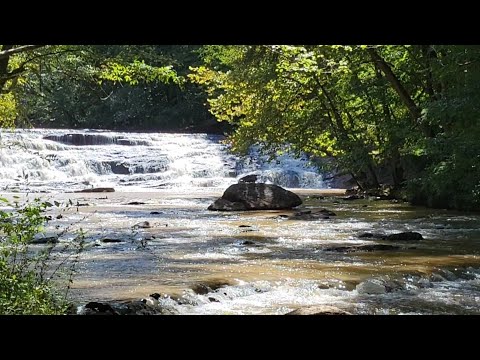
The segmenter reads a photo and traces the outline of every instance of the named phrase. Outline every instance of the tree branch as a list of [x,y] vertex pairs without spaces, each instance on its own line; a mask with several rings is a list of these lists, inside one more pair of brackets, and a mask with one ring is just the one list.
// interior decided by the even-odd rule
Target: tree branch
[[14,54],[19,53],[30,51],[42,47],[46,46],[44,45],[23,45],[15,48],[11,48],[6,50],[0,51],[0,59],[7,58]]

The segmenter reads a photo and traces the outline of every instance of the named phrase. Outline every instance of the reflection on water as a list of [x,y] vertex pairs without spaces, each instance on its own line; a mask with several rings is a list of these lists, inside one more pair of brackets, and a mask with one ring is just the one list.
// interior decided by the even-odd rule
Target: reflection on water
[[[288,211],[260,211],[237,213],[210,212],[205,209],[221,193],[205,189],[190,194],[168,190],[151,193],[65,194],[46,195],[49,199],[64,200],[71,198],[90,205],[67,210],[62,219],[52,221],[51,226],[71,223],[85,216],[87,218],[75,227],[83,227],[90,245],[82,255],[78,272],[73,285],[73,294],[79,301],[137,299],[157,291],[179,300],[180,304],[168,298],[161,301],[173,302],[181,314],[282,314],[302,306],[324,304],[333,305],[355,313],[368,314],[452,313],[459,314],[479,313],[480,267],[480,215],[419,208],[382,201],[363,200],[348,202],[329,197],[318,199],[307,197],[322,190],[296,190],[305,199],[301,209],[327,208],[337,213],[336,217],[312,221],[288,220],[277,215],[293,213]],[[325,250],[330,247],[387,243],[357,238],[356,234],[367,231],[389,233],[404,231],[418,231],[426,238],[417,242],[397,242],[399,250],[345,253]],[[365,286],[356,286],[372,279],[380,281],[380,290],[374,295],[361,291]],[[134,224],[149,221],[151,228],[135,228]],[[121,239],[116,243],[102,243],[103,238]],[[199,286],[206,286],[206,292],[197,294],[194,290]],[[131,201],[145,202],[141,205],[126,205]],[[222,283],[220,287],[207,287],[213,283]],[[65,235],[61,241],[69,241],[69,235]]]

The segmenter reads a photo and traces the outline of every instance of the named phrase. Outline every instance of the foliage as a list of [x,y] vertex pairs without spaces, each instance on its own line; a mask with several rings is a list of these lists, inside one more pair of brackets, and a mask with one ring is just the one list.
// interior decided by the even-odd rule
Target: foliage
[[12,127],[17,116],[17,109],[15,96],[11,92],[6,94],[0,94],[0,127]]
[[72,128],[83,127],[113,129],[148,129],[182,129],[209,121],[208,112],[204,109],[205,95],[198,87],[190,83],[185,83],[184,75],[188,70],[188,66],[199,63],[196,53],[198,46],[152,46],[86,45],[64,46],[56,45],[35,49],[31,52],[16,54],[10,58],[9,67],[11,72],[23,66],[24,71],[16,77],[15,84],[8,87],[10,93],[22,101],[17,103],[15,116],[10,116],[21,126],[63,127]]
[[[16,200],[15,204],[10,204],[5,198],[0,198],[0,202],[12,209],[12,211],[0,211],[0,314],[62,314],[68,311],[68,305],[67,297],[76,261],[66,264],[71,257],[79,254],[83,246],[82,236],[72,243],[77,249],[61,260],[54,254],[59,254],[56,244],[42,245],[42,249],[35,248],[32,243],[35,237],[42,232],[49,219],[44,212],[55,205],[35,199],[32,203],[27,203],[22,206]],[[57,202],[55,206],[61,206]]]
[[478,190],[480,186],[478,137],[479,133],[479,110],[480,50],[478,46],[389,45],[377,46],[321,45],[227,46],[204,46],[204,66],[192,67],[191,81],[204,86],[208,95],[209,110],[219,120],[235,124],[236,130],[230,138],[233,150],[244,152],[253,144],[260,144],[266,153],[274,155],[287,144],[298,153],[302,151],[316,157],[334,157],[343,170],[352,174],[361,188],[379,187],[381,183],[389,183],[398,188],[407,187],[412,201],[430,205],[460,208],[479,208]]

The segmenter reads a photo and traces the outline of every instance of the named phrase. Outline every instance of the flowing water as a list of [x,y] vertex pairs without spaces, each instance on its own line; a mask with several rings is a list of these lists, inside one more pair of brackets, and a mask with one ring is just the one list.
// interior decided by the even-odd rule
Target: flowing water
[[[47,233],[54,233],[66,227],[70,230],[60,235],[60,244],[69,244],[81,228],[85,233],[87,246],[80,256],[71,294],[79,301],[139,299],[155,292],[165,295],[160,301],[173,307],[181,314],[283,314],[302,306],[328,304],[358,314],[476,314],[480,312],[480,216],[476,214],[412,207],[405,204],[372,200],[345,201],[338,196],[343,192],[330,188],[305,159],[295,160],[286,155],[271,164],[254,152],[249,157],[241,159],[229,154],[220,137],[202,134],[140,134],[63,130],[21,130],[3,133],[0,151],[0,186],[2,196],[21,199],[39,197],[66,205],[70,199],[74,206],[54,208]],[[327,208],[338,214],[327,219],[305,220],[286,219],[295,211],[210,212],[205,208],[242,176],[253,173],[261,175],[261,180],[282,185],[299,194],[304,201],[299,210]],[[391,233],[402,231],[418,231],[425,237],[423,241],[388,243],[399,246],[397,250],[344,252],[330,251],[333,247],[373,244],[387,244],[387,241],[360,239],[356,235],[365,231]],[[75,193],[71,191],[100,186],[116,188],[114,193]],[[145,221],[149,221],[149,227],[137,226]],[[120,241],[106,243],[104,239]]]

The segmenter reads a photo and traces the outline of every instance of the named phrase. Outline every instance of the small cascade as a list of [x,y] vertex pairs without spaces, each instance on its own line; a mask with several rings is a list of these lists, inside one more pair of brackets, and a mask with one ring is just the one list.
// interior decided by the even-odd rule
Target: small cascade
[[131,146],[148,146],[152,144],[148,141],[134,140],[130,140],[123,137],[115,136],[109,136],[97,134],[73,133],[68,134],[56,135],[48,135],[44,136],[44,139],[58,142],[69,145],[82,146],[97,145],[111,145],[113,144]]

